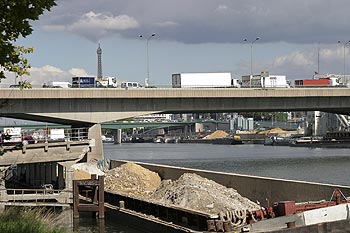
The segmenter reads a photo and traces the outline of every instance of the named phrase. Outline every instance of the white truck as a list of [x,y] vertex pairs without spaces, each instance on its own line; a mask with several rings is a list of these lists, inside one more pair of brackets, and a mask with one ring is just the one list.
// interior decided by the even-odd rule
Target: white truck
[[114,77],[103,77],[99,79],[96,79],[96,87],[111,88],[116,88],[117,86],[117,79]]
[[172,74],[172,87],[175,88],[192,88],[190,87],[197,88],[209,88],[214,87],[212,88],[221,87],[240,87],[240,82],[236,79],[232,79],[231,75],[232,74],[227,72],[223,72],[221,73],[182,73]]
[[71,87],[71,83],[70,82],[62,81],[49,81],[48,83],[44,83],[43,86],[45,88],[69,88]]
[[262,72],[261,74],[257,75],[250,75],[242,76],[242,87],[245,88],[250,88],[248,87],[257,88],[287,88],[291,87],[285,75],[270,75],[267,71],[267,73]]

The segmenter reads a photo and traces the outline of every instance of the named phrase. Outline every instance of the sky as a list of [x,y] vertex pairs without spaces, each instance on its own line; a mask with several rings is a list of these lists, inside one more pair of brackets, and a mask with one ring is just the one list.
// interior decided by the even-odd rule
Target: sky
[[[241,79],[242,75],[250,74],[250,69],[255,74],[265,71],[278,75],[286,75],[288,80],[312,78],[315,71],[324,74],[343,74],[345,64],[346,73],[350,73],[350,43],[344,46],[350,39],[350,0],[175,0],[60,0],[56,0],[57,6],[53,7],[50,12],[45,12],[38,21],[32,22],[34,31],[29,37],[18,39],[17,44],[34,47],[35,52],[27,56],[32,67],[30,76],[23,76],[22,79],[30,81],[35,87],[49,81],[71,81],[72,76],[97,76],[97,50],[99,42],[102,50],[102,67],[103,75],[117,77],[118,81],[135,81],[144,84],[149,69],[149,84],[161,86],[170,85],[172,73],[231,72],[234,78]],[[8,78],[1,85],[6,85],[15,83],[13,74],[8,74]],[[155,37],[149,37],[154,33]]]

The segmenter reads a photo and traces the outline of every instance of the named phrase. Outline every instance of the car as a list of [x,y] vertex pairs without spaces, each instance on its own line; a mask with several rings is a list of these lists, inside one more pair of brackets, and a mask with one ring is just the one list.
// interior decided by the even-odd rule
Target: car
[[21,138],[17,138],[20,140],[15,140],[11,141],[11,136],[8,136],[4,134],[3,133],[0,137],[0,145],[3,146],[11,146],[24,145],[33,144],[37,143],[37,139],[36,141],[31,135],[28,135],[22,136],[22,140]]
[[20,85],[18,84],[13,84],[8,87],[10,88],[20,88]]
[[122,82],[121,84],[121,88],[126,88],[124,89],[133,88],[142,88],[142,86],[137,82]]

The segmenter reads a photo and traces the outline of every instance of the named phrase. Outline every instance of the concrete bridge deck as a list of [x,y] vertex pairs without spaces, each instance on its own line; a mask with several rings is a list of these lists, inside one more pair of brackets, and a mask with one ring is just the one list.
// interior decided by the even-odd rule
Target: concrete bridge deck
[[350,114],[350,88],[291,88],[269,89],[237,88],[191,88],[186,89],[166,88],[120,89],[85,89],[38,89],[22,90],[2,89],[0,96],[0,116],[67,124],[68,123],[77,124],[88,123],[93,124],[153,113],[219,112],[254,111],[310,111],[315,110],[345,114]]

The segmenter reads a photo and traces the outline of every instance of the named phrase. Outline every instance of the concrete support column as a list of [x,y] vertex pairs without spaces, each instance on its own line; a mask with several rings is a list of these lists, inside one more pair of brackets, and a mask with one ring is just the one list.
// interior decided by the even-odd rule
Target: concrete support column
[[51,169],[51,183],[53,184],[54,188],[57,188],[58,184],[58,180],[57,167],[58,166],[56,162],[54,162],[50,163],[51,167],[50,165]]
[[27,166],[26,175],[26,183],[28,184],[32,184],[32,179],[34,172],[34,164],[27,164],[29,165],[25,165]]
[[34,177],[33,184],[36,189],[39,185],[40,186],[39,180],[41,179],[41,164],[39,163],[35,163],[34,166]]
[[7,193],[5,185],[5,181],[6,171],[8,170],[9,166],[1,166],[0,169],[0,201],[7,201],[8,197],[7,199]]
[[88,162],[96,160],[103,160],[104,158],[104,154],[102,140],[101,124],[95,124],[89,128],[88,133],[88,139],[92,139],[94,142],[91,146],[91,150],[92,151],[88,152],[87,158],[87,162]]
[[62,165],[58,164],[57,163],[58,169],[58,189],[62,189],[65,188],[64,169],[64,167]]
[[111,132],[113,132],[114,140],[114,144],[121,144],[121,138],[122,140],[121,131],[122,133],[121,129],[116,129]]
[[45,179],[44,183],[47,184],[52,184],[52,173],[51,171],[52,167],[51,169],[52,164],[50,163],[44,163],[44,175]]
[[45,163],[39,163],[40,168],[40,172],[38,177],[37,178],[37,182],[39,187],[44,184],[45,181],[46,183],[46,174],[47,168],[46,170],[47,164]]

